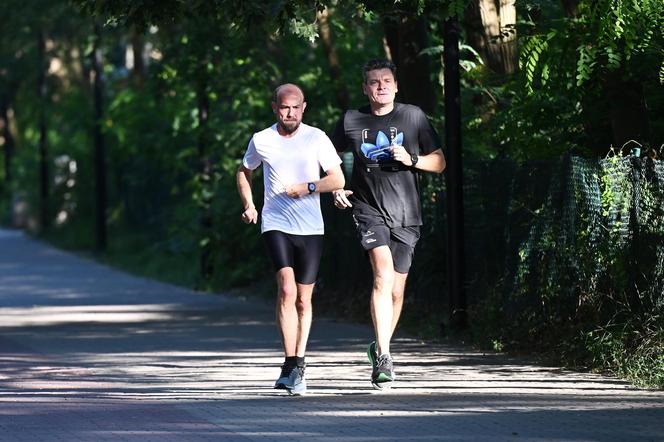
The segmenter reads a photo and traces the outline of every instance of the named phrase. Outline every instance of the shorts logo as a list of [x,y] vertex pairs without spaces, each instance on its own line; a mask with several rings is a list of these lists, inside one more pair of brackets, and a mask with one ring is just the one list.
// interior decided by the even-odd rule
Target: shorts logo
[[362,237],[363,236],[365,237],[374,235],[374,232],[370,230],[365,231],[367,232],[362,233]]
[[369,244],[374,242],[377,240],[374,238],[369,238],[365,240],[365,243]]

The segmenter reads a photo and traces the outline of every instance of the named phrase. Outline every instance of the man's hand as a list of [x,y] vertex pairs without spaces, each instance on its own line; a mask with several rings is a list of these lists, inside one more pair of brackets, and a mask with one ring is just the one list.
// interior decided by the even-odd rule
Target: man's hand
[[243,222],[247,224],[256,224],[257,222],[258,217],[258,213],[255,207],[254,206],[250,206],[242,213],[241,217]]
[[334,201],[335,206],[340,209],[344,209],[348,208],[352,206],[347,197],[354,193],[350,190],[338,189],[333,191]]
[[295,184],[287,186],[285,190],[286,194],[290,197],[296,199],[309,194],[308,187],[307,183],[303,183],[299,184]]
[[406,166],[412,166],[412,162],[411,155],[402,145],[392,145],[391,150],[394,160],[400,162]]

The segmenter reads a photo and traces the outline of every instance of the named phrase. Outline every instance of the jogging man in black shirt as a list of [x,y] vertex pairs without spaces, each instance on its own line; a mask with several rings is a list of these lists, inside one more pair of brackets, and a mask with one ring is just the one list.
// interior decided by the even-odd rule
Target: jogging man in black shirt
[[350,190],[339,189],[334,192],[335,206],[341,209],[352,207],[352,213],[363,248],[367,251],[373,272],[373,284],[371,300],[371,310],[376,340],[369,345],[368,355],[373,367],[371,380],[374,387],[380,389],[390,386],[395,377],[390,349],[390,342],[402,309],[405,284],[422,223],[419,182],[417,173],[422,171],[440,173],[444,170],[446,164],[439,137],[421,109],[416,106],[394,102],[397,89],[395,64],[387,60],[370,60],[363,68],[363,90],[370,104],[358,110],[347,111],[338,123],[331,138],[338,152],[353,149],[354,159]]

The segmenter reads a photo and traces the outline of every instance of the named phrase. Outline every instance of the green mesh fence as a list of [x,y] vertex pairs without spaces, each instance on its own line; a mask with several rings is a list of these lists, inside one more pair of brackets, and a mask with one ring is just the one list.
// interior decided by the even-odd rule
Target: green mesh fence
[[[621,315],[661,314],[664,304],[664,167],[661,161],[617,156],[599,160],[569,156],[557,161],[530,162],[520,165],[504,159],[487,162],[468,162],[464,164],[465,246],[466,294],[470,306],[492,299],[506,315],[516,321],[530,321],[543,331],[552,324],[567,322],[606,323]],[[409,280],[405,309],[423,317],[445,318],[448,312],[446,281],[446,229],[445,184],[442,177],[428,176],[423,179],[424,227]],[[327,235],[321,275],[322,302],[343,311],[367,310],[370,282],[370,269],[357,241],[349,214],[332,209],[330,201],[324,201]]]
[[664,302],[662,288],[664,241],[664,229],[662,223],[662,208],[664,204],[664,176],[661,162],[631,157],[614,157],[601,160],[591,160],[568,156],[553,174],[545,201],[535,213],[527,237],[516,250],[516,261],[506,272],[505,297],[508,307],[517,312],[528,308],[539,321],[551,322],[575,320],[602,324],[624,316],[656,313]]

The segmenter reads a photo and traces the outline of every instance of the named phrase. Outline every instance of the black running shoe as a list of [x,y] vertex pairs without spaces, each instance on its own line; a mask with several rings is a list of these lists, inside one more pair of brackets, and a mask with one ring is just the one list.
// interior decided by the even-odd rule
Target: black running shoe
[[377,357],[372,373],[372,384],[375,388],[380,389],[389,388],[395,377],[392,358],[388,353]]

